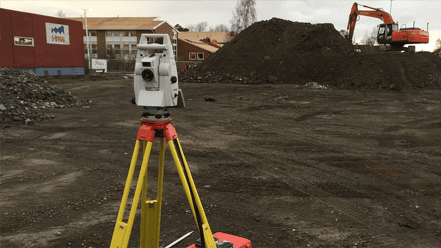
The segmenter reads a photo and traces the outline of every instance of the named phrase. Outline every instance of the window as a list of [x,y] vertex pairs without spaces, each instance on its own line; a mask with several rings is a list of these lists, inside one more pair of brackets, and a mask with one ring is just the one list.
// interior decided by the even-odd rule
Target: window
[[114,33],[113,31],[113,36],[115,37],[119,37],[120,36],[120,32],[119,31],[115,31]]
[[199,60],[203,60],[204,58],[204,53],[202,52],[198,52],[197,55],[197,59]]
[[131,45],[131,52],[129,53],[133,54],[136,54],[137,52],[137,45]]
[[86,31],[83,31],[83,36],[86,36]]
[[18,46],[34,46],[34,38],[28,37],[21,37],[15,36],[14,39],[15,45]]
[[96,31],[90,31],[90,36],[96,36]]
[[163,38],[161,37],[157,37],[159,38],[154,38],[153,42],[157,44],[165,44],[163,42]]
[[123,31],[121,32],[123,36],[129,36],[129,32],[127,31]]
[[189,55],[189,59],[192,60],[196,60],[196,53],[194,52],[190,52]]
[[121,45],[119,44],[115,44],[114,47],[115,50],[120,50],[121,49]]
[[97,54],[97,44],[92,44],[91,46],[92,50],[91,53],[95,54],[96,52]]
[[123,47],[123,53],[125,54],[129,54],[129,49],[130,51],[129,46],[128,44],[124,44]]
[[378,33],[380,35],[384,34],[385,28],[384,26],[383,26],[379,28]]
[[106,31],[106,36],[112,36],[112,32],[110,31]]
[[136,31],[131,31],[130,33],[132,37],[136,37]]
[[107,44],[107,50],[112,50],[112,45],[111,44]]

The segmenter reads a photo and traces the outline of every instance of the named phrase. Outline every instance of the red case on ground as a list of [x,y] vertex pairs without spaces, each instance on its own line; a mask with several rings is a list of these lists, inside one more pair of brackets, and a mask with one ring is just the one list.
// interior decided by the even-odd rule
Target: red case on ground
[[[230,242],[233,243],[233,248],[252,248],[250,240],[240,237],[224,233],[218,232],[212,235],[220,240],[218,241],[225,241],[225,240]],[[186,247],[189,248],[196,248],[196,246],[194,243],[193,245]]]

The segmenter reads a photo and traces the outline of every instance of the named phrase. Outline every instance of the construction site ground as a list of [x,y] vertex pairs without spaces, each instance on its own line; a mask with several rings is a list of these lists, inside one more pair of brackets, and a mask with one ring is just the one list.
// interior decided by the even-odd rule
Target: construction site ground
[[[251,240],[254,248],[268,247],[441,247],[441,90],[435,89],[394,91],[331,89],[317,89],[291,84],[264,84],[260,85],[181,83],[187,106],[183,109],[171,109],[172,118],[212,230],[241,236]],[[30,125],[24,125],[1,129],[1,185],[0,189],[1,247],[109,247],[140,122],[141,108],[130,103],[133,93],[133,79],[95,81],[57,78],[49,81],[83,100],[92,100],[90,106],[43,110],[53,118]],[[175,247],[187,247],[198,238],[197,229],[170,153],[167,147],[160,244],[164,247],[191,230],[196,232]],[[149,164],[149,197],[155,195],[159,146],[156,139]],[[139,247],[140,219],[138,214],[133,228],[129,247]],[[210,96],[217,101],[204,101]]]

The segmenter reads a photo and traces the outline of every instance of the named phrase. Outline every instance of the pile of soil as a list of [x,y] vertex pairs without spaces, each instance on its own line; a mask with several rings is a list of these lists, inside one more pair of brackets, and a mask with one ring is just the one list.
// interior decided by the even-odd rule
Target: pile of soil
[[187,82],[232,83],[259,84],[267,83],[282,84],[305,84],[309,82],[314,82],[334,88],[356,88],[398,90],[406,88],[441,87],[441,60],[433,54],[427,53],[410,53],[392,52],[376,54],[365,54],[355,52],[352,44],[342,37],[332,24],[316,24],[293,22],[276,18],[266,21],[256,22],[239,34],[215,53],[211,55],[194,70],[183,74],[180,81]]
[[19,69],[7,68],[0,68],[0,86],[1,90],[0,101],[0,127],[8,127],[19,124],[33,124],[37,121],[41,121],[45,119],[53,118],[55,116],[39,114],[36,110],[40,109],[53,108],[69,108],[75,106],[84,106],[92,102],[88,101],[80,100],[69,92],[65,92],[62,88],[49,84],[46,80],[37,76],[32,72],[25,72]]

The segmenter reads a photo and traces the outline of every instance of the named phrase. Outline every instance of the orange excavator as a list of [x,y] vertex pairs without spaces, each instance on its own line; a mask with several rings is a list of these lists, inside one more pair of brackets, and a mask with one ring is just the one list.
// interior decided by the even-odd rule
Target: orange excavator
[[378,25],[377,36],[377,40],[378,44],[385,44],[390,46],[389,50],[404,50],[404,45],[409,44],[423,44],[429,42],[429,32],[414,27],[408,28],[404,27],[399,29],[398,25],[399,24],[395,22],[390,14],[379,8],[375,8],[363,5],[360,5],[361,6],[372,10],[359,10],[358,8],[359,4],[355,2],[352,7],[347,28],[346,39],[352,42],[355,26],[359,16],[367,16],[380,19],[384,22]]

